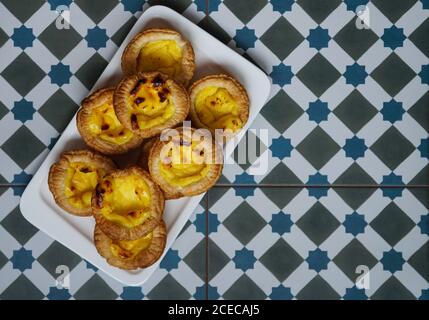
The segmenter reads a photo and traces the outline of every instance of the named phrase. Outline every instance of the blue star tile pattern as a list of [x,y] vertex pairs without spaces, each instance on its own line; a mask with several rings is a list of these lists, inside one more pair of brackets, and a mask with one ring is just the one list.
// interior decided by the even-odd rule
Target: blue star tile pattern
[[293,147],[290,139],[287,139],[282,136],[279,137],[272,140],[272,143],[270,147],[269,147],[272,152],[273,157],[276,157],[280,159],[284,159],[286,157],[290,157],[293,149]]
[[367,5],[369,1],[370,0],[344,0],[345,3],[347,7],[347,10],[355,12],[359,6]]
[[[404,185],[403,181],[401,176],[397,175],[396,176],[393,172],[388,175],[383,176],[383,179],[381,184],[384,186],[399,186]],[[398,187],[400,188],[381,188],[383,192],[383,196],[388,197],[393,200],[397,197],[398,197],[402,196],[403,188]]]
[[423,65],[419,74],[418,74],[421,79],[421,83],[424,84],[428,84],[429,86],[429,64],[425,65]]
[[14,107],[11,110],[14,115],[14,119],[19,120],[23,123],[27,121],[28,120],[32,120],[33,116],[36,111],[36,109],[34,109],[33,104],[31,101],[27,101],[26,99],[23,99],[14,103]]
[[319,272],[322,270],[326,270],[329,262],[330,262],[330,259],[328,258],[327,251],[324,251],[319,248],[315,248],[317,249],[310,251],[306,260],[308,264],[310,270],[316,270],[314,271]]
[[291,292],[291,289],[282,285],[277,286],[279,287],[274,287],[273,286],[272,291],[269,297],[273,300],[292,300],[293,296]]
[[121,2],[123,5],[125,11],[128,11],[134,14],[138,12],[143,10],[142,8],[146,1],[144,0],[121,0]]
[[[204,234],[206,233],[206,213],[204,212],[196,215],[196,218],[194,222],[197,232]],[[208,233],[217,232],[218,227],[220,224],[217,214],[210,212],[208,212]]]
[[195,3],[197,7],[197,10],[201,12],[206,12],[209,14],[213,12],[217,12],[219,9],[219,5],[221,4],[221,0],[212,0],[208,1],[204,0],[195,0]]
[[167,253],[165,255],[163,259],[160,264],[160,267],[167,270],[168,271],[170,271],[174,269],[177,269],[180,261],[181,261],[181,258],[179,256],[178,251],[173,249],[169,249]]
[[15,47],[19,47],[23,50],[29,47],[33,47],[33,42],[36,38],[33,33],[33,32],[32,28],[28,28],[23,25],[22,26],[18,28],[14,28],[14,32],[11,38],[12,38]]
[[50,5],[50,9],[53,10],[58,10],[56,9],[60,6],[65,6],[69,7],[73,1],[71,0],[48,0],[48,2]]
[[195,300],[205,300],[206,298],[206,285],[203,285],[196,288],[196,291],[193,296]]
[[58,289],[60,288],[54,287],[50,287],[49,289],[49,293],[47,294],[47,298],[50,300],[68,300],[72,297],[68,289],[64,288]]
[[291,228],[293,225],[290,214],[287,214],[283,212],[278,212],[280,213],[273,214],[272,217],[271,221],[269,222],[270,226],[271,224],[272,232],[277,233],[280,235],[290,232]]
[[383,270],[387,270],[391,272],[391,273],[395,273],[397,271],[401,271],[404,263],[405,263],[405,260],[404,260],[401,252],[398,252],[393,249],[389,250],[391,251],[383,252],[383,256],[380,260],[383,266]]
[[353,138],[347,139],[345,144],[343,148],[345,152],[346,156],[352,158],[353,160],[357,160],[359,158],[364,157],[365,153],[368,148],[365,144],[365,140],[354,136]]
[[422,158],[426,158],[429,159],[429,138],[425,138],[427,139],[421,139],[421,142],[417,149],[420,151],[420,155]]
[[354,287],[346,289],[346,293],[343,298],[345,300],[367,300],[368,298],[369,297],[365,294],[365,290],[363,289],[358,289],[355,285]]
[[251,29],[250,30],[247,26],[243,28],[236,31],[236,34],[233,39],[236,43],[237,47],[244,49],[242,50],[247,50],[250,48],[254,48],[257,38],[255,34],[255,30]]
[[357,236],[357,235],[365,232],[365,228],[368,224],[365,220],[365,216],[360,214],[356,212],[354,212],[351,214],[346,215],[345,221],[343,222],[346,232],[352,234],[353,236]]
[[323,121],[324,121],[328,120],[328,116],[330,112],[330,109],[328,108],[328,104],[317,99],[316,101],[312,102],[309,103],[309,107],[306,112],[309,116],[310,121],[314,121],[318,124]]
[[271,5],[272,3],[273,10],[283,14],[288,11],[291,11],[292,7],[292,5],[296,2],[293,0],[270,0]]
[[313,29],[310,30],[310,34],[307,38],[310,47],[315,49],[320,50],[323,48],[327,48],[331,39],[329,35],[329,31],[326,29],[321,28],[323,27],[318,26],[317,28]]
[[89,29],[88,28],[87,34],[85,37],[85,39],[89,48],[95,48],[93,49],[98,50],[101,48],[105,48],[108,40],[109,39],[106,33],[106,30],[101,28],[97,26],[93,27],[95,28]]
[[50,72],[48,74],[51,80],[51,83],[56,84],[61,87],[62,85],[70,83],[70,79],[72,75],[71,71],[69,66],[64,64],[60,62],[60,63],[56,65],[52,65],[51,68]]
[[144,295],[141,287],[124,287],[122,292],[120,296],[123,300],[142,300],[144,297]]
[[244,247],[243,249],[235,251],[235,255],[232,260],[234,262],[237,269],[241,269],[244,272],[248,270],[249,269],[253,269],[255,263],[257,259],[255,258],[253,250],[248,250],[248,249]]
[[423,9],[429,9],[429,0],[420,0],[422,3]]
[[278,84],[282,87],[287,84],[291,84],[292,79],[294,75],[291,70],[292,70],[291,67],[282,63],[274,67],[270,75],[274,84]]
[[[248,185],[256,184],[256,182],[254,178],[254,176],[250,175],[246,172],[241,173],[243,174],[237,175],[236,176],[234,182],[234,184],[241,185],[243,184]],[[250,196],[253,196],[255,191],[256,187],[248,187],[244,188],[240,187],[235,188],[234,186],[235,193],[240,196],[244,198],[246,198]]]
[[383,116],[383,120],[391,122],[392,124],[398,121],[402,120],[403,115],[405,112],[404,108],[403,110],[402,102],[398,102],[393,99],[391,101],[383,103],[383,107],[380,112],[381,112]]
[[429,300],[429,289],[424,289],[424,291],[423,289],[419,298],[419,300]]
[[380,38],[382,39],[384,43],[384,47],[388,47],[393,50],[394,50],[399,47],[403,47],[403,43],[406,38],[403,31],[404,31],[403,28],[399,28],[394,25],[392,27],[384,29],[384,33],[382,37]]
[[12,258],[10,259],[11,263],[12,261],[13,269],[17,269],[23,272],[28,269],[32,269],[32,265],[35,260],[35,259],[32,255],[32,250],[28,250],[22,247],[18,250],[14,250]]
[[365,66],[360,65],[356,63],[353,63],[355,64],[346,67],[346,73],[345,71],[344,76],[346,79],[346,83],[352,85],[356,87],[361,84],[365,84],[365,80],[368,75],[368,74],[365,69]]
[[424,234],[429,235],[429,214],[425,214],[427,215],[422,215],[418,224],[417,224],[420,229],[421,234]]
[[329,187],[319,187],[322,186],[329,186],[328,177],[318,172],[313,175],[310,175],[307,184],[310,185],[319,186],[314,188],[309,188],[308,191],[309,195],[319,199],[322,197],[327,196],[328,191]]

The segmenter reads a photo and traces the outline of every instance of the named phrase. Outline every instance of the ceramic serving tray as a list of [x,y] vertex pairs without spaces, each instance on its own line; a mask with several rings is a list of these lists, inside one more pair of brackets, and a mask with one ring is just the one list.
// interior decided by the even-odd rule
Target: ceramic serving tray
[[[206,75],[222,72],[230,74],[239,80],[247,90],[250,100],[250,109],[249,120],[236,139],[229,142],[226,148],[225,157],[229,155],[253,121],[268,98],[270,90],[270,80],[262,71],[238,54],[190,21],[174,11],[164,6],[153,6],[144,12],[134,26],[98,80],[92,91],[104,87],[116,85],[122,76],[121,67],[121,56],[125,47],[134,36],[143,29],[151,27],[168,27],[176,30],[186,37],[192,44],[195,52],[196,60],[196,67],[195,80]],[[134,271],[126,271],[109,265],[98,253],[93,243],[93,233],[95,222],[91,217],[77,217],[69,214],[56,205],[48,187],[47,179],[50,167],[57,160],[63,151],[79,148],[86,148],[79,135],[74,117],[27,187],[21,198],[20,208],[25,218],[35,226],[94,265],[101,270],[115,279],[127,285],[140,285],[145,282],[158,267],[162,257],[151,267]],[[204,195],[166,201],[164,216],[168,231],[166,247],[164,253],[168,250]],[[135,155],[130,154],[115,159],[120,166],[135,161]]]

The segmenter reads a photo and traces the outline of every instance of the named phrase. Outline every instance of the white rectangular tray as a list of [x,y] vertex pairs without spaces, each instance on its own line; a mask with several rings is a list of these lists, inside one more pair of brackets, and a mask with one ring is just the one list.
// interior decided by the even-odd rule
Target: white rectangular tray
[[[48,188],[47,181],[48,174],[51,164],[58,160],[61,153],[66,150],[84,147],[76,127],[75,118],[73,118],[56,144],[30,182],[22,196],[20,204],[20,208],[25,218],[35,226],[88,261],[107,274],[126,285],[142,285],[157,268],[162,258],[149,268],[133,271],[126,271],[110,266],[97,252],[93,242],[94,219],[88,218],[76,217],[64,211],[56,205]],[[171,9],[163,6],[153,6],[144,12],[134,26],[104,71],[92,90],[116,84],[122,76],[120,64],[122,52],[130,40],[140,31],[149,27],[168,27],[176,30],[182,34],[192,43],[196,58],[196,70],[195,79],[210,74],[225,72],[234,76],[244,85],[248,92],[250,100],[250,111],[249,120],[244,129],[240,132],[238,140],[228,142],[236,145],[255,118],[268,98],[270,90],[270,80],[262,71],[199,27]],[[168,231],[168,235],[165,252],[169,249],[183,227],[204,195],[166,201],[164,216]],[[119,159],[119,163],[129,162],[135,159]],[[233,150],[233,146],[227,146],[228,153]]]

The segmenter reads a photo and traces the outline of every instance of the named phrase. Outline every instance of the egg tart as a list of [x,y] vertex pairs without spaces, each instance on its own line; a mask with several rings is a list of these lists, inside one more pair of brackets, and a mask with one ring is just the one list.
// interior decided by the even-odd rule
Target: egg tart
[[193,76],[195,68],[195,58],[193,49],[191,43],[177,32],[169,29],[147,29],[134,37],[124,50],[121,63],[123,72],[127,75],[140,72],[160,71],[179,83],[186,86]]
[[123,78],[116,88],[114,95],[114,104],[115,112],[119,120],[125,127],[141,137],[146,138],[152,137],[161,133],[164,129],[173,127],[182,122],[186,117],[189,111],[189,98],[185,89],[174,81],[170,79],[165,75],[158,72],[151,72],[147,73],[140,73]]
[[[161,138],[156,140],[150,151],[148,163],[150,173],[153,179],[160,187],[164,191],[165,199],[173,199],[185,196],[193,196],[205,192],[214,185],[222,173],[223,161],[222,149],[215,143],[210,134],[202,139],[197,130],[189,128],[187,129],[180,128],[172,129],[164,134],[168,139]],[[173,132],[178,134],[171,134],[168,132]]]
[[49,172],[48,181],[49,188],[54,197],[56,203],[63,209],[72,214],[80,216],[87,216],[91,215],[91,198],[98,182],[102,179],[104,175],[116,169],[116,166],[113,161],[97,153],[92,152],[88,150],[77,150],[63,153],[58,161],[52,165]]
[[152,180],[149,174],[135,165],[123,170],[117,170],[105,176],[97,185],[92,201],[92,211],[96,221],[102,231],[110,238],[116,240],[134,240],[142,237],[153,230],[159,223],[162,217],[164,206],[164,198],[163,194],[159,188]]
[[98,90],[83,100],[81,108],[77,114],[77,126],[81,136],[88,146],[96,150],[105,154],[117,154],[124,153],[141,144],[142,138],[123,126],[118,119],[113,108],[113,94],[116,88],[108,88]]
[[140,238],[133,240],[113,240],[104,233],[97,224],[94,231],[94,240],[98,253],[105,258],[110,265],[124,269],[130,270],[148,267],[158,260],[162,254],[164,250],[166,242],[166,227],[164,222],[162,220],[151,232]]
[[200,128],[206,128],[210,130],[214,133],[215,129],[220,129],[227,130],[234,133],[240,130],[247,122],[249,115],[249,99],[245,88],[235,79],[227,75],[220,74],[207,76],[193,83],[189,90],[190,92],[191,105],[189,113],[193,126]]

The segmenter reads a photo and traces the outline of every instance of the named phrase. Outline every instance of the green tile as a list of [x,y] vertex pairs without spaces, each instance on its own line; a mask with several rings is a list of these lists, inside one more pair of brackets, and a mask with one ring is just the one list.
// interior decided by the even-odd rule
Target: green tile
[[297,73],[298,78],[317,96],[319,97],[330,87],[336,82],[341,75],[337,69],[324,57],[319,52]]
[[180,13],[184,12],[189,6],[192,2],[192,0],[150,0],[146,1],[152,6],[157,5],[163,5],[168,7]]
[[331,214],[320,202],[316,202],[295,224],[306,234],[308,238],[312,241],[318,246],[322,243],[337,229],[340,224],[336,217]]
[[287,242],[280,238],[277,242],[272,245],[262,256],[259,260],[281,283],[288,278],[302,263],[303,259]]
[[0,300],[40,300],[44,298],[44,294],[22,273],[18,278],[11,283],[0,295]]
[[76,77],[90,90],[98,79],[99,77],[106,67],[108,63],[102,56],[96,53],[83,64],[75,74]]
[[222,43],[227,44],[231,41],[231,38],[228,33],[223,30],[216,22],[217,21],[213,20],[210,16],[205,16],[198,24],[200,27],[215,37],[222,42]]
[[324,21],[326,17],[328,17],[331,13],[333,11],[341,4],[341,0],[325,0],[321,1],[309,0],[298,0],[297,3],[319,24]]
[[205,279],[205,239],[203,239],[188,253],[184,259],[183,259],[188,266],[203,280]]
[[245,25],[267,4],[267,0],[254,0],[250,1],[246,0],[224,0],[224,4],[234,13],[237,18],[241,20]]
[[265,220],[246,202],[243,202],[225,219],[223,223],[226,228],[244,245],[254,238],[254,237],[266,224]]
[[80,287],[78,291],[74,295],[75,300],[112,300],[117,298],[118,296],[98,274],[94,274],[87,282]]
[[295,28],[295,27],[282,16],[260,37],[261,41],[282,61],[305,39]]
[[351,130],[356,134],[359,130],[369,122],[378,112],[376,108],[357,90],[355,89],[333,110],[334,114]]
[[428,57],[429,57],[429,45],[427,40],[427,36],[429,33],[429,17],[410,35],[409,39]]
[[421,188],[412,188],[408,189],[417,199],[417,200],[421,202],[423,206],[427,209],[429,208],[429,188],[425,187]]
[[405,160],[415,149],[412,143],[402,135],[396,127],[391,126],[370,148],[383,162],[387,166],[392,170],[393,170]]
[[417,0],[387,0],[389,1],[383,0],[370,0],[390,21],[394,23],[404,14],[415,4]]
[[9,109],[0,101],[0,121],[8,112],[9,114]]
[[23,51],[19,56],[6,67],[1,74],[14,88],[18,93],[24,96],[29,92],[44,78],[45,74],[41,68]]
[[267,149],[267,148],[257,135],[249,131],[247,131],[242,139],[237,146],[233,153],[233,158],[238,165],[244,170],[247,170]]
[[335,192],[354,210],[358,210],[363,203],[367,200],[368,200],[371,195],[378,189],[374,188],[335,188]]
[[407,184],[414,185],[428,185],[429,183],[429,165],[427,165]]
[[297,299],[302,300],[336,300],[341,299],[339,295],[320,275],[316,275],[296,296]]
[[0,251],[0,270],[2,269],[5,264],[9,261],[7,257]]
[[208,194],[207,192],[209,204],[209,208],[219,200],[224,194],[230,190],[229,188],[223,187],[217,187],[209,189]]
[[348,23],[335,35],[334,39],[340,47],[344,49],[354,60],[358,60],[378,39],[377,35],[370,29],[360,29],[356,27],[356,19],[351,19],[349,23]]
[[429,131],[429,92],[428,90],[408,111],[408,112],[428,133]]
[[268,122],[280,133],[282,133],[288,129],[305,111],[292,99],[288,96],[284,90],[280,90],[266,105],[262,108],[261,113]]
[[245,273],[223,294],[223,298],[227,300],[261,300],[266,298],[265,294]]
[[44,0],[2,0],[2,4],[17,18],[23,23],[27,21],[45,2]]
[[9,36],[4,32],[2,28],[0,28],[0,48],[9,40]]
[[24,124],[2,145],[1,149],[7,153],[21,168],[26,168],[46,147]]
[[121,26],[121,28],[119,28],[111,38],[112,41],[119,47],[122,43],[125,38],[128,34],[131,29],[134,25],[137,20],[133,15],[132,17],[130,17],[128,21]]
[[306,159],[308,161],[318,170],[322,168],[340,149],[340,147],[324,130],[317,126],[312,132],[305,137],[305,138],[296,148]]
[[370,298],[373,300],[415,300],[414,296],[395,276],[391,276],[388,280],[384,282]]
[[377,263],[377,259],[356,239],[354,239],[342,249],[333,260],[334,263],[349,277],[351,281],[355,281],[359,274],[356,273],[357,266],[361,265],[365,265],[370,269]]
[[61,134],[65,128],[68,124],[79,107],[62,89],[59,89],[45,102],[39,110],[39,113]]
[[262,188],[260,189],[269,199],[275,203],[280,210],[281,210],[302,190],[298,188],[273,188],[269,187],[271,188]]
[[396,204],[392,202],[381,211],[377,216],[370,224],[370,225],[389,245],[394,246],[408,234],[415,225],[415,224]]
[[416,75],[414,71],[401,59],[395,53],[391,53],[389,57],[388,57],[371,73],[371,77],[375,79],[383,88],[389,95],[393,97],[401,91]]
[[409,258],[408,262],[425,280],[429,282],[429,241],[428,241]]
[[209,261],[208,268],[208,278],[210,282],[227,264],[230,260],[229,258],[221,248],[213,241],[209,238],[208,249],[208,257]]
[[[72,51],[82,39],[81,35],[70,25],[70,29],[58,29],[54,20],[38,37],[38,38],[52,53],[57,59],[61,60],[71,51]],[[61,39],[61,41],[58,40]]]
[[186,300],[190,298],[190,295],[188,291],[169,274],[168,274],[148,293],[147,297],[152,300]]
[[[367,172],[355,162],[351,164],[351,166],[344,171],[333,183],[338,185],[345,184],[350,184],[369,185],[373,185],[377,184],[375,180],[373,180],[371,176],[369,176]],[[366,200],[366,198],[363,199]]]
[[71,272],[82,260],[80,257],[56,241],[55,241],[37,258],[38,261],[53,277],[57,277],[56,268],[60,265],[64,265],[68,267]]
[[118,0],[93,0],[89,1],[85,0],[74,0],[75,3],[81,8],[84,13],[88,16],[97,24],[115,8],[118,4]]
[[0,224],[22,245],[23,245],[32,237],[37,233],[38,229],[31,224],[23,217],[21,212],[18,206],[13,210],[2,220]]
[[296,175],[282,162],[278,163],[276,167],[271,170],[264,179],[260,180],[262,184],[278,184],[282,183],[295,184],[300,184],[302,183]]

